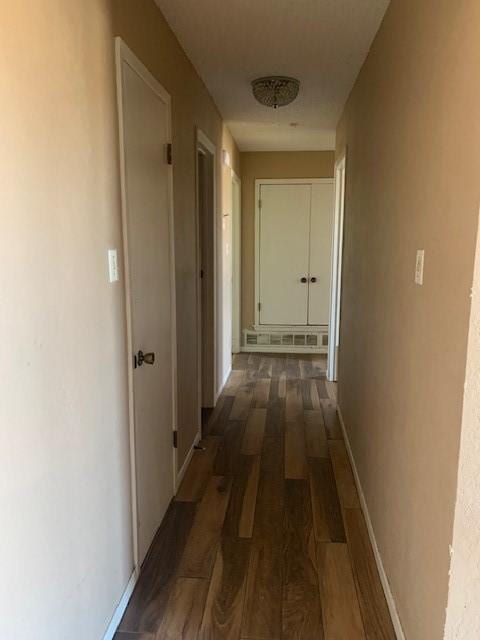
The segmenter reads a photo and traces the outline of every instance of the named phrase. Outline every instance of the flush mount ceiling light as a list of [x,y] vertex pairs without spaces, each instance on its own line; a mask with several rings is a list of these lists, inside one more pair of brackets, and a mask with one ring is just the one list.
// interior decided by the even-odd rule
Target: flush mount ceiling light
[[276,108],[290,104],[298,96],[300,83],[297,79],[283,76],[271,76],[269,77],[263,77],[252,81],[252,85],[253,95],[259,103],[265,106]]

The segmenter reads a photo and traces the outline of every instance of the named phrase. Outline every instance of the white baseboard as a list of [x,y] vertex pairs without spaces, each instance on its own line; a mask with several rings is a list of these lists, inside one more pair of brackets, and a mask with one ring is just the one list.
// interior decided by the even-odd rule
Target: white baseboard
[[185,474],[192,457],[195,450],[195,447],[199,442],[201,438],[201,434],[200,429],[196,435],[191,447],[179,472],[177,473],[174,484],[174,493],[176,494]]
[[242,352],[247,352],[280,353],[317,354],[327,354],[327,347],[320,347],[318,348],[310,347],[288,346],[282,345],[244,345],[241,349]]
[[116,608],[107,630],[103,636],[103,640],[113,640],[114,635],[126,609],[136,584],[138,576],[136,571],[134,571],[131,576],[125,590],[117,607]]
[[402,627],[394,599],[384,567],[376,539],[373,527],[357,469],[340,407],[337,404],[337,410],[348,454],[352,468],[359,497],[375,559],[384,592],[394,628],[396,634],[397,640],[405,640],[405,636]]

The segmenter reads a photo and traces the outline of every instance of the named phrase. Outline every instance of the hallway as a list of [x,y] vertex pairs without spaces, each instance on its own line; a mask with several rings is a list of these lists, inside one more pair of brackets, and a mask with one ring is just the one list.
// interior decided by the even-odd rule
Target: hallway
[[169,509],[146,560],[136,588],[114,640],[262,639],[393,640],[395,636],[381,585],[336,412],[334,385],[325,380],[326,357],[243,354],[235,356],[233,370],[216,408],[206,422],[201,448],[195,452],[177,496]]
[[0,334],[0,487],[3,590],[0,594],[0,640],[480,640],[480,276],[480,1],[439,0],[260,0],[85,0],[17,0],[0,4],[1,97]]

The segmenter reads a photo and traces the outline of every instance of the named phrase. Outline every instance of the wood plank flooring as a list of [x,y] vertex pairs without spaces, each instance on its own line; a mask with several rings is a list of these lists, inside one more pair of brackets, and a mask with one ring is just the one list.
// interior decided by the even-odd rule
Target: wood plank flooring
[[137,585],[114,640],[395,640],[395,635],[375,563],[337,415],[335,386],[325,380],[326,359],[322,356],[240,354],[234,358],[234,368],[215,409],[207,415],[201,450],[196,450],[177,496],[169,509],[146,560]]

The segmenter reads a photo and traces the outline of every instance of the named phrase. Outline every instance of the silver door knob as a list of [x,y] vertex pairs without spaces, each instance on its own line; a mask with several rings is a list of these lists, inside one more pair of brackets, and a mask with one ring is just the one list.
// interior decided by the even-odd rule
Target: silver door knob
[[137,355],[136,358],[136,362],[137,366],[141,366],[145,363],[146,364],[153,365],[155,361],[155,354],[152,352],[148,353],[144,353],[140,350]]

